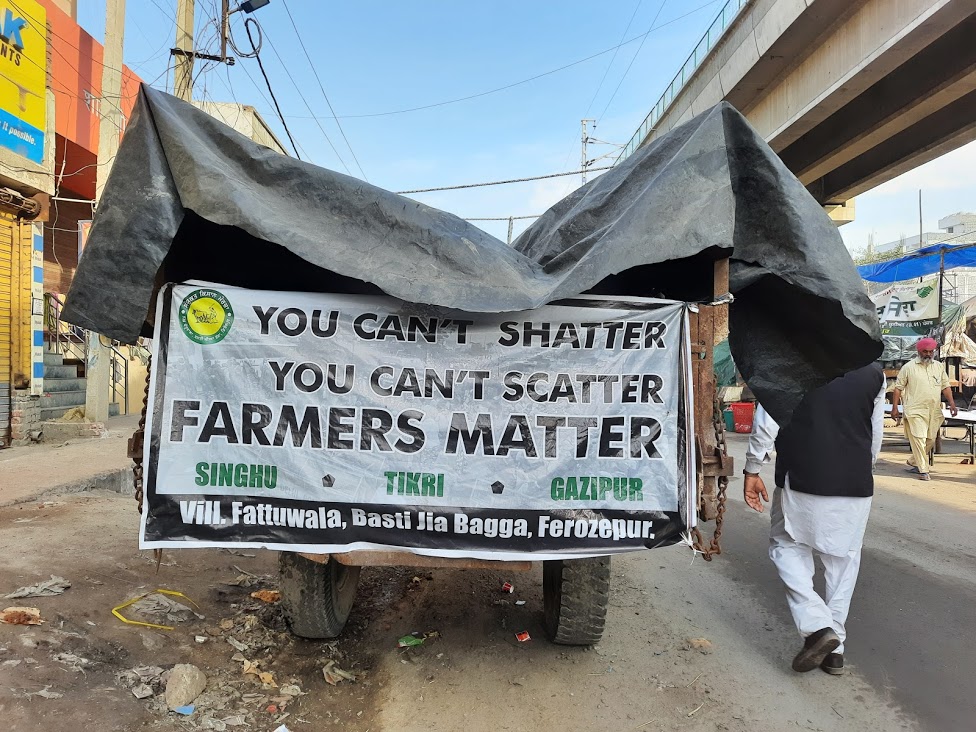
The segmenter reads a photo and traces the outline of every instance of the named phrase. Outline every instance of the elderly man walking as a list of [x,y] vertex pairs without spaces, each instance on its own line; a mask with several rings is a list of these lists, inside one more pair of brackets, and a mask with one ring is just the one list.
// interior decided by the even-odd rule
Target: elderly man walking
[[[762,513],[762,500],[770,500],[759,471],[776,448],[776,488],[772,500],[769,554],[785,586],[790,611],[804,643],[791,664],[795,671],[806,672],[819,667],[828,674],[843,674],[846,622],[860,564],[861,547],[873,497],[873,466],[880,450],[883,430],[885,382],[882,370],[876,363],[853,371],[807,394],[795,411],[791,423],[782,430],[761,407],[757,411],[746,457],[744,495],[747,505]],[[825,595],[822,599],[814,588],[814,552],[818,553],[825,570]]]
[[[952,417],[956,416],[957,410],[950,387],[948,376],[942,363],[934,359],[937,342],[932,338],[923,338],[916,345],[918,356],[904,365],[899,372],[895,384],[892,401],[892,415],[896,422],[904,418],[904,430],[911,447],[912,455],[908,462],[908,471],[917,475],[920,480],[929,480],[929,455],[933,450],[937,433],[944,420],[941,404],[941,397],[945,396]],[[903,403],[903,413],[899,416],[898,409],[899,403]]]

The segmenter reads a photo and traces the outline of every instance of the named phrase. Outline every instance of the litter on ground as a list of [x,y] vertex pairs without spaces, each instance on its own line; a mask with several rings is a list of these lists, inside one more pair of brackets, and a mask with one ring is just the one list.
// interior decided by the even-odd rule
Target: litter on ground
[[9,607],[0,612],[0,622],[8,624],[21,625],[39,625],[46,621],[41,619],[39,609],[30,607]]
[[50,579],[40,583],[33,585],[22,587],[6,595],[5,598],[9,599],[33,597],[47,597],[59,595],[71,586],[71,582],[61,576],[51,575]]
[[348,672],[335,665],[335,661],[331,660],[326,663],[323,669],[323,675],[326,682],[333,686],[337,685],[344,680],[354,682],[358,679],[355,674]]

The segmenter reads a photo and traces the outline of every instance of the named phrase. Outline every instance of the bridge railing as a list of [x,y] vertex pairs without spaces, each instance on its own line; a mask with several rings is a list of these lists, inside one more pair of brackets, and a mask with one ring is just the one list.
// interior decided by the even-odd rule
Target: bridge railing
[[654,130],[657,124],[709,53],[723,36],[725,32],[742,10],[752,0],[727,0],[722,9],[645,119],[618,156],[616,163],[623,161],[637,149],[650,132]]

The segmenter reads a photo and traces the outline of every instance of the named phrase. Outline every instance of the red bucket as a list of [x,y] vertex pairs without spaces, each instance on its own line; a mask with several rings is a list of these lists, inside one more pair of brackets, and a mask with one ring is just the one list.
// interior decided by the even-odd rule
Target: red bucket
[[730,405],[733,415],[734,431],[737,433],[752,433],[753,421],[755,410],[755,405],[751,402],[735,402]]

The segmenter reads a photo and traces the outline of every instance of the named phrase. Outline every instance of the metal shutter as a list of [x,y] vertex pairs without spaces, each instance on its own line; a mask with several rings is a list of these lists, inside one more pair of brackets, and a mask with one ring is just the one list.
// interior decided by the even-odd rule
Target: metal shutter
[[15,218],[6,214],[0,213],[0,447],[10,444],[10,426],[13,366],[13,340],[16,329],[14,325],[14,301],[15,291],[19,284],[19,272],[15,270],[14,264],[17,260],[15,242],[19,245],[20,226]]

